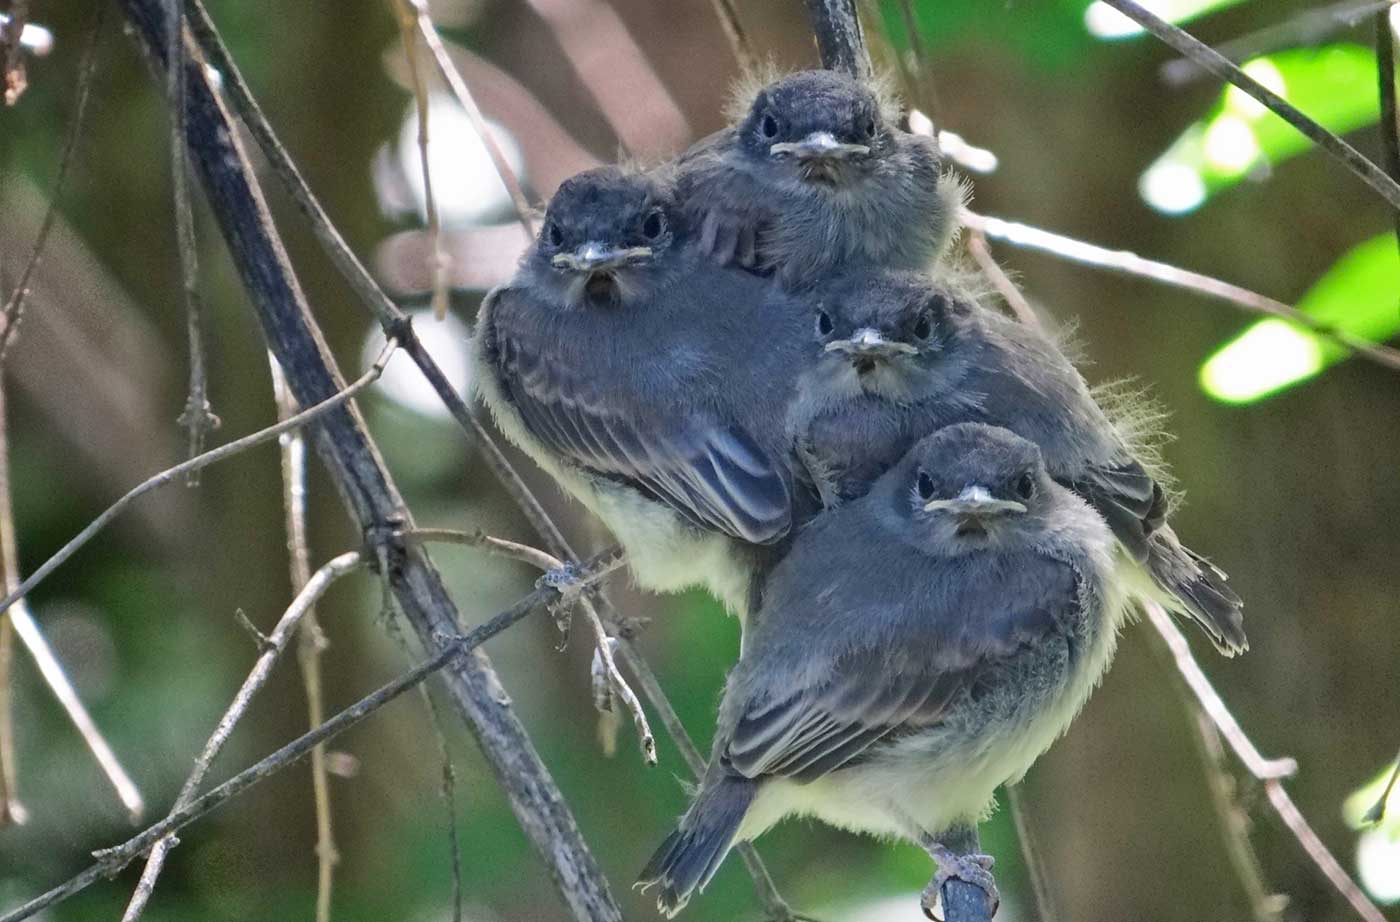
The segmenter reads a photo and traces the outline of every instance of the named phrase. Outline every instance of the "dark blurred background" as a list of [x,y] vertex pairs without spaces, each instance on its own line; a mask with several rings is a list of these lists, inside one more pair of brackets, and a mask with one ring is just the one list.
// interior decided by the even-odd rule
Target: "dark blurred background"
[[[1211,400],[1197,383],[1201,361],[1253,320],[1216,301],[993,244],[1038,308],[1060,321],[1076,320],[1091,382],[1136,375],[1171,413],[1168,457],[1187,492],[1177,531],[1225,568],[1246,600],[1251,652],[1228,662],[1191,636],[1208,674],[1263,752],[1299,760],[1288,787],[1329,848],[1381,899],[1400,899],[1400,826],[1360,834],[1344,821],[1342,802],[1389,765],[1400,737],[1396,589],[1400,576],[1400,377],[1354,359],[1273,398],[1236,407]],[[1221,98],[1217,82],[1165,87],[1157,70],[1171,52],[1148,39],[1104,42],[1085,29],[1085,0],[920,0],[912,5],[937,95],[923,109],[999,159],[995,172],[975,177],[974,208],[1207,272],[1294,302],[1350,248],[1391,228],[1380,199],[1328,158],[1311,152],[1221,190],[1189,215],[1164,215],[1138,195],[1142,172]],[[186,355],[173,227],[164,100],[115,6],[108,10],[88,119],[8,372],[13,489],[22,566],[30,572],[132,484],[182,458]],[[207,470],[198,489],[175,484],[137,506],[32,594],[33,611],[157,818],[256,654],[234,611],[268,629],[290,599],[277,452],[269,444]],[[1193,723],[1160,642],[1143,623],[1127,629],[1115,667],[1070,734],[1033,768],[1022,790],[1063,920],[1240,920],[1252,913],[1226,854]],[[593,159],[664,156],[722,125],[720,107],[738,68],[705,0],[441,0],[431,10],[536,201]],[[395,21],[386,3],[208,0],[211,13],[271,120],[346,238],[405,299],[423,305],[426,270],[411,100]],[[683,762],[665,739],[658,769],[642,767],[628,726],[611,761],[599,752],[588,684],[589,640],[577,631],[564,651],[548,618],[536,617],[487,648],[630,918],[652,918],[651,902],[627,886],[685,803]],[[332,745],[345,772],[331,779],[338,848],[334,920],[450,919],[451,874],[437,750],[423,704],[409,695]],[[309,770],[298,765],[184,832],[145,916],[147,920],[311,919],[317,881]],[[126,839],[133,827],[25,654],[17,650],[13,681],[24,826],[0,829],[0,908],[8,908],[80,869],[92,849]],[[402,356],[360,406],[421,523],[530,539],[529,530],[483,466],[477,448],[433,403]],[[0,116],[0,277],[13,286],[43,216],[76,100],[79,64],[94,5],[33,0],[29,15],[54,33],[54,52],[29,62],[29,90]],[[520,236],[476,136],[433,81],[434,174],[459,284],[449,324],[417,323],[451,373],[465,377],[462,348],[483,287],[508,270]],[[825,919],[912,920],[931,866],[920,851],[790,822],[759,842],[792,905]],[[467,734],[444,719],[454,760],[469,920],[563,919],[565,913]],[[197,197],[211,397],[229,439],[275,419],[264,347],[211,219]],[[737,626],[704,597],[645,598],[614,582],[626,611],[653,619],[641,641],[697,741],[707,745],[722,676],[737,652]],[[378,585],[363,575],[339,584],[319,608],[331,645],[325,662],[328,704],[336,710],[403,669],[413,655],[386,634]],[[378,335],[270,174],[265,187],[327,340],[349,374],[377,350]],[[1285,920],[1355,918],[1270,809],[1260,786],[1229,762],[1269,889],[1289,896]],[[242,726],[213,774],[223,778],[305,729],[304,692],[289,656]],[[450,547],[434,552],[465,615],[482,620],[528,590],[535,575],[524,567]],[[753,45],[787,68],[817,63],[801,2],[738,2]],[[1213,43],[1295,18],[1313,4],[1275,0],[1236,4],[1191,25]],[[1014,830],[1003,808],[985,826],[983,844],[998,857],[1007,920],[1032,917]],[[684,916],[696,922],[760,917],[741,863],[733,859]],[[312,463],[312,564],[358,544],[335,495]],[[118,919],[136,869],[45,914],[47,920]],[[522,460],[522,468],[581,544],[600,548],[607,539]],[[866,28],[908,48],[899,2]],[[1373,156],[1380,146],[1374,120],[1350,139]],[[1370,20],[1327,41],[1369,44]]]

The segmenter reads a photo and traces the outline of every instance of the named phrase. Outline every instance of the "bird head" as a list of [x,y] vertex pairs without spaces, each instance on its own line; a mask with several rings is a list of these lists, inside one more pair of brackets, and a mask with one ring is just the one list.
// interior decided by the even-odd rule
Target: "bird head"
[[834,190],[850,186],[872,170],[893,147],[888,108],[870,87],[848,76],[825,70],[797,72],[770,84],[757,94],[740,129],[742,144],[751,157],[783,175],[793,177],[810,187]]
[[572,177],[560,186],[549,204],[533,254],[545,274],[562,284],[572,304],[614,305],[624,301],[671,248],[675,238],[675,200],[668,183],[657,177],[612,166],[589,170]]

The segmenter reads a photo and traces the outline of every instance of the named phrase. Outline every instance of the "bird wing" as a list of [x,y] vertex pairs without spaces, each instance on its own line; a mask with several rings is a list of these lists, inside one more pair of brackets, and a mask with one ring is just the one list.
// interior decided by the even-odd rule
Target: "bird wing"
[[[937,724],[956,697],[972,691],[986,668],[1062,629],[1067,613],[1082,605],[1079,577],[1071,566],[1045,561],[1045,565],[1012,580],[1027,593],[978,587],[988,604],[967,605],[935,627],[925,623],[912,627],[903,638],[898,632],[841,655],[821,681],[792,689],[786,694],[752,702],[741,713],[722,753],[727,764],[743,776],[778,775],[806,783],[859,759],[873,745],[893,734]],[[997,604],[992,591],[1002,598],[1021,594],[1025,600],[1018,604]],[[927,622],[938,615],[922,611],[910,619]]]
[[570,367],[525,354],[507,338],[500,339],[497,350],[501,382],[527,429],[548,451],[595,474],[618,480],[671,507],[699,528],[721,532],[750,543],[769,543],[783,537],[791,526],[791,489],[780,459],[771,458],[754,437],[713,409],[688,408],[672,413],[662,408],[639,406],[614,407],[600,397],[596,382],[590,383]]
[[1139,462],[1129,458],[1116,464],[1088,465],[1073,478],[1067,479],[1064,485],[1083,497],[1103,517],[1118,540],[1139,562],[1146,559],[1150,549],[1150,536],[1165,522],[1167,502],[1162,488]]

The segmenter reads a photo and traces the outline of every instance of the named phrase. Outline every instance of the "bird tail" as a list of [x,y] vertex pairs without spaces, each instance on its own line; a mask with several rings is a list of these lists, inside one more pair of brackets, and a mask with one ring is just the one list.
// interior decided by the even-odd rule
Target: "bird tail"
[[678,824],[678,828],[668,836],[639,875],[636,886],[644,890],[655,884],[661,885],[657,903],[659,912],[670,918],[684,908],[693,893],[707,885],[735,842],[736,835],[757,791],[756,781],[725,773],[718,781],[704,786],[695,802]]
[[1169,608],[1188,615],[1206,631],[1219,651],[1229,657],[1249,649],[1243,626],[1242,600],[1227,584],[1228,576],[1203,557],[1182,545],[1169,527],[1164,526],[1152,533],[1145,565],[1155,584],[1170,597],[1163,600]]

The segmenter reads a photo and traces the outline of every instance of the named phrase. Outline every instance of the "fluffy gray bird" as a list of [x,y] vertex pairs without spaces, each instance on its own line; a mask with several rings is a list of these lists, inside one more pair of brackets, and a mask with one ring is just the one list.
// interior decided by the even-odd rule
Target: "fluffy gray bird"
[[884,89],[829,70],[794,73],[755,91],[733,126],[700,142],[678,160],[678,189],[702,248],[721,262],[777,273],[787,287],[804,286],[851,262],[921,270],[933,264],[952,236],[965,192],[961,182],[942,172],[936,140],[896,128],[899,106]]
[[1115,540],[1098,513],[1048,475],[1038,447],[1006,430],[976,423],[947,427],[921,441],[863,497],[819,517],[796,537],[791,551],[767,579],[763,601],[724,692],[712,759],[692,806],[640,875],[639,886],[660,885],[658,908],[671,916],[710,880],[734,842],[750,840],[787,815],[812,816],[841,828],[919,843],[940,866],[923,899],[926,912],[948,878],[979,884],[996,901],[987,856],[959,854],[952,844],[989,809],[996,786],[1018,780],[1071,722],[1109,664],[1126,607],[1113,578]]
[[1100,406],[1071,361],[1040,331],[981,307],[915,273],[850,274],[835,281],[824,291],[813,321],[818,357],[805,374],[788,423],[799,455],[827,506],[859,496],[921,436],[954,422],[977,421],[1005,427],[1041,446],[1050,476],[1082,496],[1104,517],[1127,554],[1123,575],[1138,593],[1191,616],[1227,656],[1247,649],[1240,599],[1226,584],[1225,574],[1181,544],[1166,522],[1169,502],[1163,489]]
[[745,613],[755,561],[790,532],[795,506],[792,466],[782,422],[796,382],[791,372],[806,343],[807,311],[770,280],[716,266],[688,245],[670,184],[664,176],[605,166],[565,181],[550,202],[539,236],[510,283],[490,293],[482,306],[474,339],[474,386],[506,436],[603,520],[625,548],[640,585],[663,592],[704,584],[736,614]]

